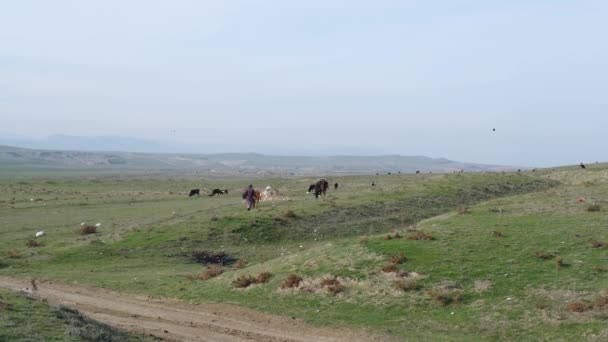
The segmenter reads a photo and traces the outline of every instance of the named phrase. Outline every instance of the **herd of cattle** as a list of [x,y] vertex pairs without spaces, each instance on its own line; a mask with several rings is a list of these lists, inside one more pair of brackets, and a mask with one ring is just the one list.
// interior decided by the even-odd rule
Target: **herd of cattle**
[[[322,195],[325,195],[329,187],[328,181],[324,179],[321,179],[315,183],[310,185],[308,189],[307,193],[313,193],[316,199],[317,198]],[[228,189],[220,189],[216,188],[212,190],[206,195],[210,196],[228,194]],[[259,191],[255,189],[255,194],[253,203],[251,207],[255,207],[257,202],[258,202],[263,198],[263,194]],[[190,189],[188,196],[190,197],[197,196],[201,196],[201,189]],[[334,183],[334,190],[338,189],[339,185],[338,183]],[[270,192],[270,187],[266,187],[266,192]]]

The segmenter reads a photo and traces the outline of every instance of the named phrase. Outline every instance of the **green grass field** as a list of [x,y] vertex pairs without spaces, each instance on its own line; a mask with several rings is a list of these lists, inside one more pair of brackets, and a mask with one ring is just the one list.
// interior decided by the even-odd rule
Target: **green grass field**
[[[130,293],[181,299],[192,303],[215,302],[238,304],[266,312],[297,317],[317,325],[332,325],[363,328],[412,340],[605,340],[608,336],[608,270],[608,245],[608,165],[598,164],[583,170],[570,167],[517,174],[485,173],[331,177],[330,183],[338,182],[341,187],[318,200],[304,192],[314,178],[249,180],[227,179],[211,181],[157,176],[118,178],[86,177],[0,179],[0,276],[73,281]],[[201,281],[198,276],[206,267],[191,260],[193,252],[223,252],[248,262],[244,267],[226,266],[222,275]],[[241,202],[240,193],[251,181],[260,190],[269,185],[285,194],[289,200],[266,202],[248,213]],[[243,289],[234,288],[233,281],[241,276],[256,276],[263,271],[273,274],[268,282]],[[187,190],[201,187],[230,189],[229,195],[187,198]],[[79,235],[80,223],[102,223],[96,234]],[[300,287],[281,289],[284,280],[292,274],[303,278]],[[6,324],[8,336],[26,336],[29,328]],[[388,267],[389,260],[401,252],[408,260]],[[50,339],[61,334],[60,329],[39,330]],[[322,286],[322,280],[336,277],[341,286]],[[414,234],[431,236],[430,240],[408,239]],[[26,247],[28,240],[39,242],[41,246]],[[43,229],[46,235],[36,239],[34,234]]]

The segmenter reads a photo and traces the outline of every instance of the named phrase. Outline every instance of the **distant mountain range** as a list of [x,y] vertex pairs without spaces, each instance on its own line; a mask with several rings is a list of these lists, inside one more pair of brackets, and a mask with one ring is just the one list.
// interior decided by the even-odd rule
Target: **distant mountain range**
[[0,168],[18,169],[23,168],[95,170],[103,170],[192,171],[203,174],[232,175],[266,175],[289,176],[343,174],[397,173],[431,172],[476,171],[497,171],[513,169],[509,167],[458,162],[442,158],[432,158],[421,156],[384,155],[380,156],[327,156],[323,157],[307,156],[277,156],[248,153],[197,154],[175,153],[113,152],[87,151],[66,151],[51,149],[33,149],[5,146],[0,146]]

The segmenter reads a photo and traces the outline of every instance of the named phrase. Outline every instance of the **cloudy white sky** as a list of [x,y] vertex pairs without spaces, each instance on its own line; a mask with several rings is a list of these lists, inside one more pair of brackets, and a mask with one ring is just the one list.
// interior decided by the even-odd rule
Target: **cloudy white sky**
[[172,143],[199,144],[205,153],[205,143],[218,143],[262,153],[311,151],[308,146],[331,155],[345,147],[355,150],[441,157],[465,161],[519,165],[549,165],[608,160],[606,129],[608,125],[608,2],[601,0],[521,0],[503,1],[469,0],[334,1],[328,0],[284,1],[60,1],[0,0],[0,133],[37,137],[57,134],[80,135],[119,135]]

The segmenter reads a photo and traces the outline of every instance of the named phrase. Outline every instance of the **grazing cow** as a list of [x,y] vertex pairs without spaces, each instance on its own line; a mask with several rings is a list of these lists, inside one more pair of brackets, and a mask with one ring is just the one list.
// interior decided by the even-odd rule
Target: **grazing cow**
[[314,190],[315,198],[318,198],[320,194],[321,195],[325,195],[327,190],[329,186],[329,184],[325,179],[321,179],[315,183]]
[[371,185],[373,188],[375,186],[375,182],[372,182]]
[[420,171],[418,170],[414,173],[419,174],[420,174]]
[[308,193],[309,193],[315,189],[315,184],[311,184],[308,189],[307,192]]
[[581,169],[586,169],[586,166],[581,162],[579,166],[580,166]]
[[191,189],[189,193],[189,197],[196,196],[194,195],[199,196],[200,194],[200,189]]
[[337,190],[339,185],[337,182],[334,184],[334,190]]
[[222,194],[228,194],[228,189],[223,190],[219,189],[215,188],[217,189],[213,189],[211,193],[207,196],[213,196],[217,194],[219,195]]

